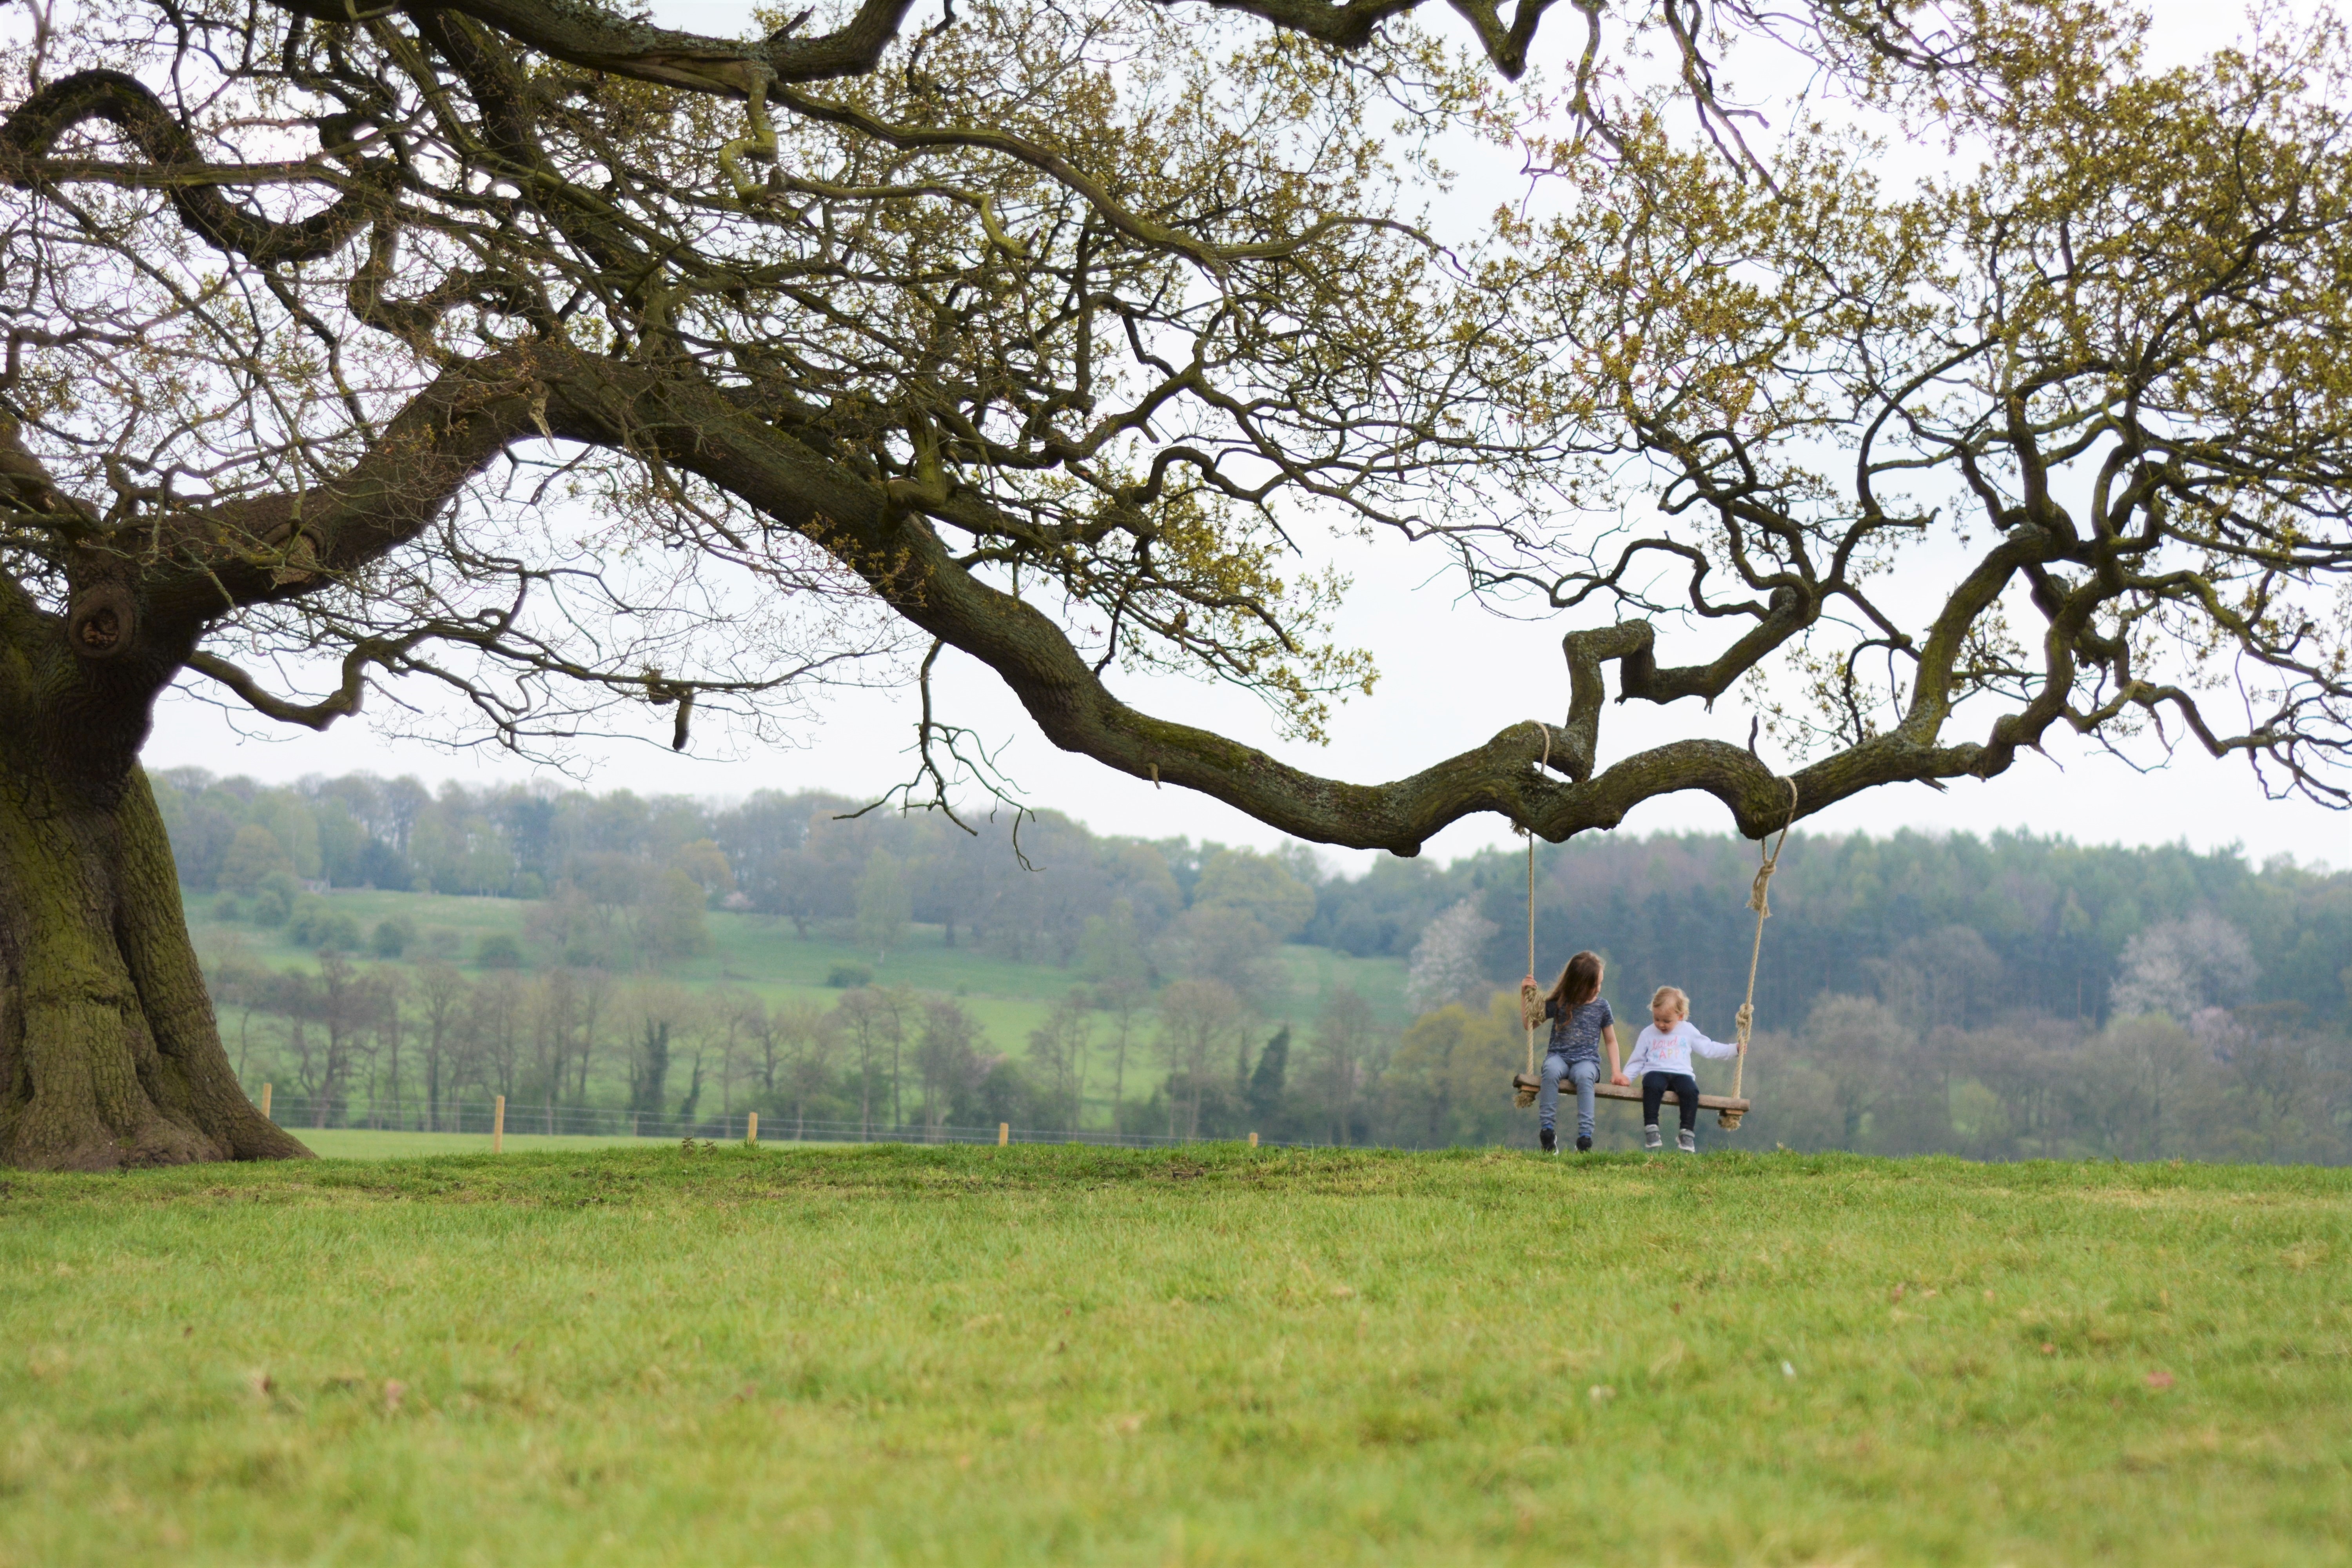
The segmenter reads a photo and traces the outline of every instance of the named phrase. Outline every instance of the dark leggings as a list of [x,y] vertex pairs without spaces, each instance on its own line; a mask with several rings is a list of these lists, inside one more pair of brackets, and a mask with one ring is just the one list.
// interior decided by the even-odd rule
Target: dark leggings
[[1644,1126],[1656,1125],[1659,1121],[1664,1094],[1670,1090],[1677,1095],[1681,1127],[1685,1131],[1695,1129],[1698,1110],[1698,1088],[1693,1076],[1657,1071],[1644,1073],[1642,1082]]

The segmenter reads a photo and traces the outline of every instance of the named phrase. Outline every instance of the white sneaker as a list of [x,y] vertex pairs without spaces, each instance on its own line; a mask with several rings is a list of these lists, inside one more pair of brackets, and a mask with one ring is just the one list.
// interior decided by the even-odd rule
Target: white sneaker
[[1643,1146],[1645,1150],[1654,1152],[1661,1150],[1663,1146],[1660,1130],[1657,1124],[1645,1124],[1643,1131]]
[[1680,1129],[1677,1134],[1677,1146],[1681,1152],[1696,1153],[1696,1144],[1695,1131],[1687,1129]]

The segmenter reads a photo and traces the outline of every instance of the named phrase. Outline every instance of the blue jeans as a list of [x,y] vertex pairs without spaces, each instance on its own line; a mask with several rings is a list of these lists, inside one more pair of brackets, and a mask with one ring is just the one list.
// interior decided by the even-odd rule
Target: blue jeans
[[1541,1070],[1542,1086],[1538,1101],[1540,1126],[1545,1129],[1555,1129],[1560,1080],[1565,1078],[1571,1081],[1577,1097],[1578,1135],[1588,1138],[1593,1136],[1595,1106],[1594,1087],[1599,1075],[1599,1061],[1588,1058],[1572,1062],[1557,1053],[1546,1055]]

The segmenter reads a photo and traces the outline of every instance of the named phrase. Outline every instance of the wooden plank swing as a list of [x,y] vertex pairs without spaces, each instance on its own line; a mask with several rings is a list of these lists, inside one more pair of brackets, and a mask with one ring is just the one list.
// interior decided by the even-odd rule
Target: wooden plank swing
[[[1742,1093],[1745,1060],[1751,1035],[1754,991],[1759,964],[1763,921],[1769,918],[1768,889],[1798,808],[1799,792],[1793,780],[1786,780],[1790,793],[1790,810],[1778,838],[1769,843],[1759,840],[1760,865],[1752,883],[1748,906],[1757,915],[1746,996],[1736,1016],[1736,1050],[1733,1089],[1729,1095],[1699,1094],[1699,1108],[1717,1110],[1718,1124],[1724,1131],[1736,1131],[1753,1102]],[[1516,1104],[1522,1109],[1533,1105],[1541,1092],[1535,1046],[1536,1020],[1523,1016],[1528,1042],[1527,1068],[1513,1078]],[[1528,842],[1527,922],[1528,945],[1528,975],[1532,982],[1535,971],[1534,896],[1535,835],[1522,827]],[[1594,1083],[1593,1093],[1599,1099],[1642,1103],[1644,1091],[1637,1085],[1618,1085],[1605,1080]],[[1679,1096],[1670,1089],[1662,1096],[1662,1104],[1680,1106]],[[1549,756],[1549,730],[1547,726],[1545,754]]]

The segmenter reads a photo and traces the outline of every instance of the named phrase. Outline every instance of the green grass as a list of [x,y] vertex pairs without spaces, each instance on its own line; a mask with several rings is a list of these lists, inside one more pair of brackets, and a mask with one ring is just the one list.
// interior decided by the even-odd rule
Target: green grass
[[[306,1146],[321,1158],[342,1160],[383,1160],[453,1154],[490,1154],[493,1141],[488,1133],[393,1131],[363,1129],[319,1129],[290,1128]],[[514,1155],[649,1145],[632,1136],[528,1134],[510,1131],[505,1135],[505,1151]]]
[[1549,1160],[1505,1153],[902,1149],[680,1151],[661,1147],[0,1181],[0,1563],[2313,1563],[2352,1561],[2352,1173],[2275,1168],[1968,1164],[1789,1155]]
[[[488,1133],[425,1132],[370,1130],[289,1128],[312,1152],[325,1159],[377,1161],[456,1154],[489,1154],[493,1145]],[[507,1131],[504,1151],[510,1155],[621,1148],[643,1149],[675,1145],[672,1140],[642,1139],[629,1135],[546,1135]],[[776,1133],[771,1131],[768,1141],[776,1142]],[[791,1131],[787,1125],[782,1131],[788,1139]]]

